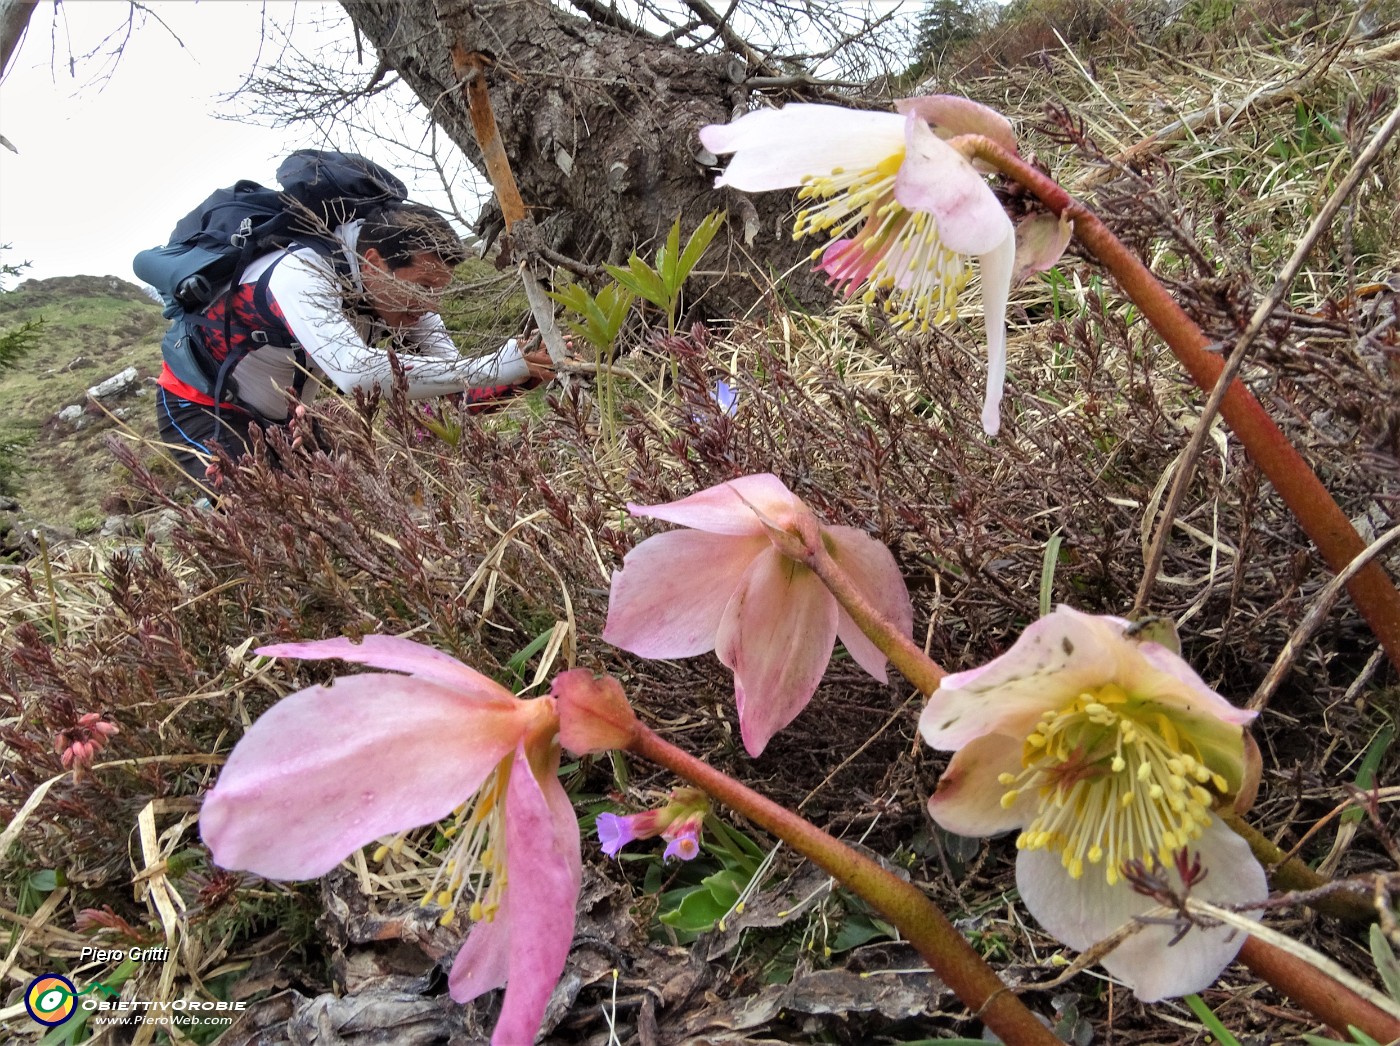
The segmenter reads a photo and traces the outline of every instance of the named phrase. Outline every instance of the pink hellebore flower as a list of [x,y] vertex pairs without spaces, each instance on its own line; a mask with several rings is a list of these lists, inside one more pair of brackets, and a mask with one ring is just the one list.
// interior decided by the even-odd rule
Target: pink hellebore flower
[[[811,699],[829,661],[837,637],[858,664],[882,683],[887,680],[885,655],[864,635],[811,569],[780,552],[774,541],[803,529],[818,529],[809,509],[771,473],[741,477],[671,503],[649,507],[628,504],[629,512],[691,527],[654,536],[634,547],[613,577],[604,640],[646,658],[682,658],[715,650],[721,662],[734,671],[736,700],[744,745],[752,756],[760,755],[773,735],[795,718]],[[853,527],[820,527],[820,539],[877,610],[906,634],[912,632],[912,609],[905,584],[887,547]]]
[[262,647],[259,655],[315,659],[336,658],[390,670],[349,676],[291,694],[263,715],[236,745],[201,811],[201,833],[217,864],[277,879],[307,879],[323,875],[354,851],[376,839],[440,820],[460,807],[447,856],[445,890],[432,894],[452,912],[465,890],[474,890],[473,925],[448,977],[452,998],[463,1003],[504,984],[507,988],[492,1042],[498,1046],[532,1043],[571,945],[581,869],[579,830],[569,799],[558,782],[558,719],[553,698],[519,699],[495,682],[436,650],[402,638],[367,636],[359,644],[343,639]]
[[[1268,891],[1263,871],[1242,839],[1210,814],[1211,807],[1238,793],[1248,776],[1244,727],[1256,713],[1235,707],[1208,687],[1182,659],[1164,646],[1130,636],[1122,618],[1087,615],[1063,606],[1029,627],[1009,651],[981,668],[947,676],[921,715],[920,730],[931,747],[956,752],[928,804],[933,819],[952,833],[975,836],[1018,828],[1017,884],[1027,907],[1049,934],[1082,951],[1158,903],[1134,890],[1122,873],[1129,862],[1159,862],[1175,890],[1183,889],[1178,851],[1198,853],[1207,875],[1190,892],[1214,903],[1247,904],[1264,900]],[[1102,962],[1145,1002],[1196,992],[1211,984],[1243,944],[1243,935],[1229,928],[1192,928],[1168,956],[1164,951],[1177,932],[1173,925],[1148,925],[1114,949]]]
[[858,111],[837,106],[801,103],[747,113],[728,125],[708,125],[699,132],[702,143],[712,154],[735,154],[716,184],[750,192],[801,187],[800,196],[812,203],[798,214],[794,235],[825,234],[829,244],[813,253],[820,267],[848,295],[861,291],[869,304],[879,290],[890,291],[885,307],[902,325],[923,330],[954,316],[957,298],[970,279],[972,257],[980,260],[990,368],[981,421],[988,434],[997,434],[1005,372],[1006,304],[1014,273],[1048,269],[1063,251],[1063,241],[1051,256],[1049,247],[1018,257],[1015,229],[975,164],[958,148],[958,137],[982,134],[1014,154],[1015,140],[1009,121],[996,112],[962,97],[936,95],[896,101],[897,113]]

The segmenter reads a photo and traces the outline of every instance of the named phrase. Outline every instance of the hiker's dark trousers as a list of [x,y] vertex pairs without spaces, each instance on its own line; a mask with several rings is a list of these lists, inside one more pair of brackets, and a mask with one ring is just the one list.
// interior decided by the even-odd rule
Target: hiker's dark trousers
[[236,459],[247,453],[251,445],[249,426],[258,421],[265,429],[266,423],[241,410],[225,405],[216,416],[213,408],[176,397],[163,387],[157,387],[157,414],[161,438],[171,449],[177,463],[185,473],[201,485],[207,482],[206,469],[213,456],[212,445],[215,441],[232,457]]

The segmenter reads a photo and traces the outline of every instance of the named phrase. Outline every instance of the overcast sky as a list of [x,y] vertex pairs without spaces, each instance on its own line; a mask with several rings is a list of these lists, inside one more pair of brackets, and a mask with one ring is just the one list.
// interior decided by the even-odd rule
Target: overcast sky
[[[275,62],[286,44],[311,55],[352,38],[343,11],[336,3],[240,0],[146,0],[151,13],[125,32],[133,7],[125,0],[69,0],[61,4],[41,3],[0,90],[0,133],[18,148],[18,155],[0,147],[0,244],[12,245],[0,258],[7,263],[32,262],[21,279],[80,274],[118,276],[135,282],[130,263],[135,252],[164,242],[177,220],[215,189],[246,177],[274,187],[276,165],[290,150],[308,147],[353,148],[401,174],[414,198],[448,210],[452,207],[438,177],[413,172],[411,154],[389,147],[365,129],[392,126],[399,118],[386,114],[361,123],[361,137],[328,142],[306,123],[282,131],[218,118],[243,111],[245,103],[226,101],[256,66]],[[481,182],[455,158],[448,169],[458,208],[470,217]],[[840,0],[852,8],[899,8],[896,0]],[[421,127],[394,137],[426,134]],[[111,55],[125,41],[119,61]]]
[[[246,177],[272,186],[278,161],[292,149],[327,145],[308,127],[278,130],[219,119],[217,114],[240,111],[241,105],[222,100],[242,83],[261,57],[264,63],[279,53],[282,41],[276,34],[262,41],[263,4],[256,2],[155,2],[146,4],[169,28],[149,17],[132,31],[118,62],[85,56],[95,49],[107,52],[123,38],[131,6],[124,0],[82,0],[38,7],[10,72],[0,86],[0,131],[19,151],[0,150],[0,243],[13,245],[2,257],[6,263],[33,262],[20,279],[79,274],[114,275],[135,281],[129,262],[137,251],[163,242],[177,220],[215,189]],[[309,51],[321,46],[326,33],[314,23],[344,18],[337,4],[269,3],[272,22],[296,25],[292,39]],[[424,199],[435,194],[404,174],[414,195]],[[403,172],[386,150],[377,158]]]

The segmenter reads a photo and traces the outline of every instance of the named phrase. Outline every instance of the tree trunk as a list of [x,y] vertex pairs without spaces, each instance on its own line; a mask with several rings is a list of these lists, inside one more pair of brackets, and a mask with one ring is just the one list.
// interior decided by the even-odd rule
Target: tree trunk
[[[780,274],[807,256],[807,249],[791,240],[789,217],[794,198],[781,192],[749,198],[713,190],[714,158],[706,155],[695,134],[704,124],[727,121],[745,102],[745,62],[740,56],[694,54],[643,34],[572,16],[543,0],[437,0],[433,3],[404,3],[400,0],[342,0],[342,6],[386,63],[404,78],[450,137],[478,167],[482,157],[472,132],[465,95],[452,70],[452,46],[487,55],[494,62],[488,73],[489,94],[519,188],[546,246],[583,262],[623,261],[628,253],[664,236],[678,215],[686,235],[709,210],[728,208],[736,246],[748,244],[754,257],[716,243],[702,269],[727,271],[724,279],[709,278],[705,313],[736,312],[752,304],[769,285],[769,273]],[[806,301],[826,300],[826,292],[802,264],[786,289]]]

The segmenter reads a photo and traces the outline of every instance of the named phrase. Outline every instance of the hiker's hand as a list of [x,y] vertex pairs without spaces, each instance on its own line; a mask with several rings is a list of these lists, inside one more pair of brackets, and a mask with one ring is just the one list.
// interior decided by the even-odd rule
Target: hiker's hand
[[551,359],[547,352],[541,350],[522,354],[529,371],[529,381],[536,384],[548,382],[555,377],[555,370]]

